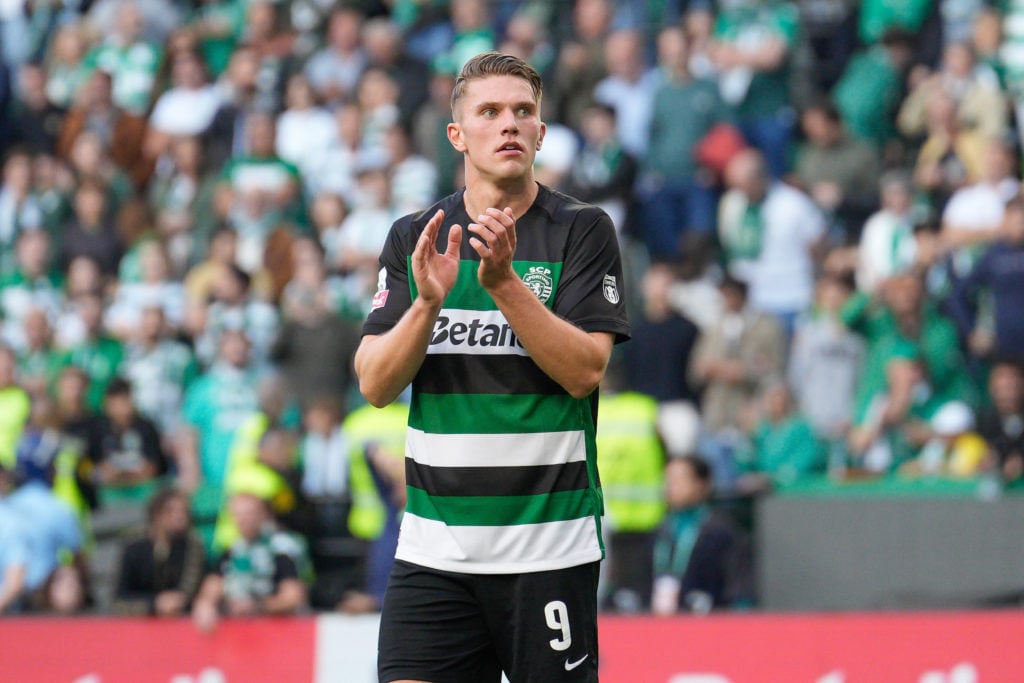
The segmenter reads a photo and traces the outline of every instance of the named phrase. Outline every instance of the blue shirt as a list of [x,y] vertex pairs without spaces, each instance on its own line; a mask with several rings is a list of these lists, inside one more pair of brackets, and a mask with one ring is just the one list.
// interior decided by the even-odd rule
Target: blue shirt
[[13,518],[13,525],[19,528],[13,534],[19,534],[27,540],[26,587],[32,591],[42,585],[59,564],[61,553],[65,551],[76,552],[82,547],[82,536],[78,521],[70,508],[41,483],[30,482],[23,485],[0,502],[0,518]]

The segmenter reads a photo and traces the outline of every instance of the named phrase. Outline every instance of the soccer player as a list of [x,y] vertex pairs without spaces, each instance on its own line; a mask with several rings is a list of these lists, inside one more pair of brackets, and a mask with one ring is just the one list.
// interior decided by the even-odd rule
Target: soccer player
[[497,683],[503,670],[512,682],[597,681],[596,583],[603,550],[600,540],[601,494],[595,459],[596,391],[615,343],[627,338],[621,262],[613,225],[604,212],[536,183],[532,166],[547,129],[539,118],[542,84],[536,70],[514,56],[487,52],[467,61],[454,86],[448,140],[464,156],[466,186],[420,214],[403,217],[393,225],[381,256],[378,287],[355,360],[361,391],[373,405],[386,406],[412,382],[406,465],[408,502],[382,612],[378,665],[381,682]]

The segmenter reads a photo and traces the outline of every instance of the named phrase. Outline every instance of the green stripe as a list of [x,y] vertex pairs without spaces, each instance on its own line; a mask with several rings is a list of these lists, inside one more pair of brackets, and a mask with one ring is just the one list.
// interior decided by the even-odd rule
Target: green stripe
[[[489,294],[479,285],[477,274],[480,262],[476,260],[463,259],[460,264],[456,283],[444,303],[444,308],[484,311],[497,310],[497,306]],[[562,267],[561,263],[525,261],[513,261],[512,268],[521,279],[529,276],[529,281],[535,283],[540,287],[545,283],[550,282],[551,291],[546,293],[545,305],[550,309],[553,304]],[[409,282],[411,297],[414,301],[418,292],[414,279],[410,277]],[[407,259],[408,272],[412,274],[411,255]],[[535,273],[530,272],[531,268],[543,270]],[[550,273],[542,272],[549,269]]]
[[586,399],[575,399],[567,394],[548,395],[464,394],[431,394],[416,392],[413,397],[408,426],[428,433],[443,434],[497,434],[554,432],[580,430],[589,425],[589,406]]
[[584,518],[596,515],[592,489],[585,489],[526,496],[432,496],[418,488],[407,486],[407,512],[420,517],[442,522],[449,526],[507,526],[555,522]]

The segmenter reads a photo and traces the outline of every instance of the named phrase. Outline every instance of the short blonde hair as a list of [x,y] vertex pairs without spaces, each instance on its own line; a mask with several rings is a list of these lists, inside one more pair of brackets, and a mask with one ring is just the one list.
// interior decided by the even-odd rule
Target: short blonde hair
[[509,54],[493,52],[479,54],[470,59],[462,68],[455,82],[451,97],[451,110],[454,119],[458,101],[463,97],[467,84],[471,81],[493,76],[511,76],[523,79],[529,83],[535,100],[539,105],[542,95],[542,79],[536,69],[518,57]]

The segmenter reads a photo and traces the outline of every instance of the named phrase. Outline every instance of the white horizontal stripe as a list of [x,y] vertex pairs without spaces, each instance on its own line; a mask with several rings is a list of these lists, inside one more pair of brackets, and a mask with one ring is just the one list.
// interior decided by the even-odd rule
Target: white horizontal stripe
[[410,427],[406,436],[406,455],[421,465],[440,467],[476,467],[529,466],[561,464],[586,460],[586,448],[583,430],[554,432],[513,434],[428,434]]
[[487,311],[480,311],[461,309],[443,309],[436,320],[430,343],[427,350],[427,354],[500,355],[513,355],[528,356],[527,350],[519,342],[501,310]]
[[446,571],[487,574],[544,571],[574,566],[602,559],[594,517],[555,522],[509,526],[448,526],[443,523],[407,513],[403,516],[396,558],[416,564]]

